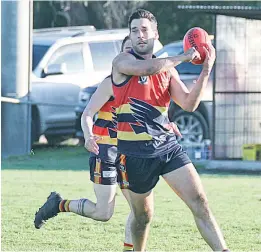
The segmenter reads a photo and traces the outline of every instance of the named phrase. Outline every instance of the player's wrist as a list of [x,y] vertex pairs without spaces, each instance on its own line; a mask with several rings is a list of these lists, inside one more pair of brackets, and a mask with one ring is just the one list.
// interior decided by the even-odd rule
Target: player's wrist
[[212,68],[213,67],[207,66],[203,66],[202,70],[202,74],[206,75],[206,76],[210,75]]
[[90,135],[86,135],[84,136],[85,140],[89,141],[90,140],[94,139],[94,135],[92,134]]
[[191,57],[185,53],[184,53],[180,55],[178,55],[176,56],[176,60],[178,60],[182,62],[184,62],[191,61]]

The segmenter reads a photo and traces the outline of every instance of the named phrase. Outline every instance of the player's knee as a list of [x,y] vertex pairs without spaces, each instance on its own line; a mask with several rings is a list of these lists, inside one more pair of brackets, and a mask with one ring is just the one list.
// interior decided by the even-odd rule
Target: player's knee
[[98,220],[102,222],[106,222],[110,220],[113,214],[113,210],[109,208],[105,209],[98,210],[96,213],[98,215],[96,216],[96,220]]
[[193,200],[191,207],[192,212],[199,217],[201,217],[208,216],[210,211],[208,201],[206,195],[203,193],[199,193]]
[[152,221],[153,215],[153,209],[148,209],[150,210],[147,210],[141,213],[135,213],[135,218],[138,225],[142,227],[142,226],[146,226],[147,225]]
[[107,212],[106,213],[102,215],[101,220],[102,222],[106,222],[110,220],[113,214],[114,213]]

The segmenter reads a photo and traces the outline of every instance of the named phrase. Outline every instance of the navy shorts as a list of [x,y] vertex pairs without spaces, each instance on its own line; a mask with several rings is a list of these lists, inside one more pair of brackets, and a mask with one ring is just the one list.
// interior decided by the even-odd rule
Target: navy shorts
[[128,189],[136,193],[142,194],[147,192],[153,189],[156,185],[159,180],[160,176],[175,170],[182,167],[187,164],[191,163],[191,161],[186,153],[178,143],[175,147],[171,152],[161,156],[154,158],[139,158],[122,154],[118,154],[116,161],[116,166],[118,174],[118,181],[121,189]]
[[90,180],[97,184],[108,185],[112,185],[117,184],[117,172],[116,168],[115,163],[103,161],[103,160],[97,157],[93,156],[92,155],[89,159],[90,173]]

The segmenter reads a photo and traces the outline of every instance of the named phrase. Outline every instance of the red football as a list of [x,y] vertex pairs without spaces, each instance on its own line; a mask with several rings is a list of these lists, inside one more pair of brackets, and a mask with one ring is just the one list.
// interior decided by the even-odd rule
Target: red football
[[184,52],[185,52],[192,47],[193,47],[200,53],[201,59],[202,60],[193,60],[192,63],[195,64],[202,64],[204,61],[206,56],[203,47],[204,45],[209,51],[209,47],[208,44],[211,43],[210,38],[207,32],[203,29],[199,27],[194,27],[187,31],[187,32],[184,37],[183,42],[183,46]]

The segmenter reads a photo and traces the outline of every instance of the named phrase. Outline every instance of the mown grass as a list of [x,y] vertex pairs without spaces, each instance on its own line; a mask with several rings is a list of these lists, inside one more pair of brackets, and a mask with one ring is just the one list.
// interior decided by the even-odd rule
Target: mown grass
[[[69,213],[63,213],[52,219],[40,230],[35,229],[33,223],[35,211],[41,206],[50,192],[54,190],[59,191],[65,198],[74,199],[85,197],[95,200],[91,184],[89,180],[88,163],[88,156],[82,147],[65,147],[61,148],[37,149],[29,157],[11,158],[2,161],[2,251],[122,251],[122,244],[124,237],[124,225],[129,209],[124,198],[119,191],[116,201],[116,206],[114,215],[110,221],[105,223],[98,222]],[[261,177],[256,175],[203,174],[202,174],[201,177],[207,193],[211,207],[222,229],[229,247],[234,251],[261,251]],[[155,190],[155,214],[148,243],[148,251],[211,251],[198,232],[191,214],[184,204],[161,179]]]

